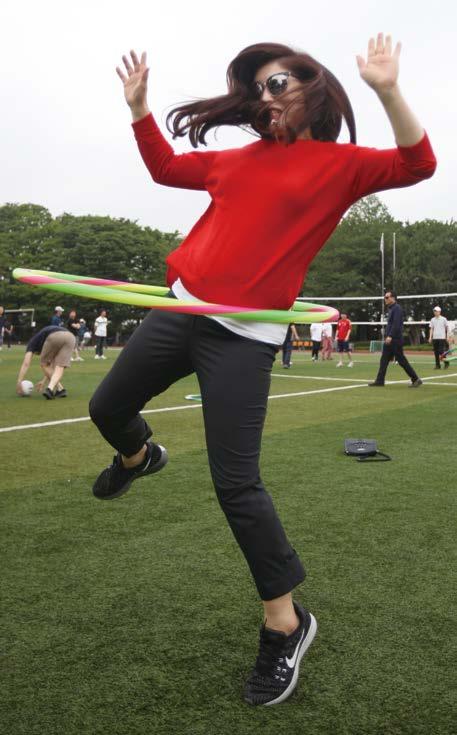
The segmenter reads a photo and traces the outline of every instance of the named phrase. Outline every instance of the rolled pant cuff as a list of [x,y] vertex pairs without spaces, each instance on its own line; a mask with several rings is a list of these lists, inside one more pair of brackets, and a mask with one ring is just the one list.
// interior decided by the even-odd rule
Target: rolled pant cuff
[[292,591],[297,586],[305,580],[306,573],[297,554],[294,552],[294,556],[288,561],[286,565],[278,576],[265,582],[256,582],[257,587],[261,600],[268,601],[278,598]]
[[126,457],[131,457],[138,453],[142,448],[146,442],[152,435],[153,433],[150,427],[145,423],[144,431],[141,437],[134,440],[130,439],[130,441],[127,437],[123,438],[122,447],[120,446],[116,447],[121,454]]

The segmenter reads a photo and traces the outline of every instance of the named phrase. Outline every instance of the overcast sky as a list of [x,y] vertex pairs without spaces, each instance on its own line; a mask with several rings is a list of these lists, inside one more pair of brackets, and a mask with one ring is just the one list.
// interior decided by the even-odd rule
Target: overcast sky
[[[427,218],[446,220],[457,217],[455,132],[457,123],[456,50],[457,4],[452,0],[348,0],[311,3],[301,0],[218,0],[171,1],[65,0],[7,0],[0,11],[0,36],[2,53],[1,92],[2,105],[0,202],[32,202],[46,206],[55,216],[64,212],[125,217],[162,230],[187,232],[209,203],[208,194],[171,189],[153,184],[140,158],[130,128],[130,116],[115,69],[122,55],[131,48],[148,51],[150,74],[149,103],[163,129],[166,110],[180,101],[224,93],[226,66],[243,47],[256,42],[275,41],[308,51],[332,70],[345,86],[355,110],[359,144],[383,148],[393,145],[393,136],[378,99],[359,77],[355,59],[356,53],[365,53],[368,37],[381,30],[403,43],[399,81],[406,98],[430,135],[439,163],[434,178],[415,187],[381,195],[394,217],[412,221]],[[241,146],[254,140],[247,133],[224,127],[208,143],[214,148]],[[184,140],[172,143],[177,151],[189,150],[191,144]],[[339,140],[347,141],[346,130]]]

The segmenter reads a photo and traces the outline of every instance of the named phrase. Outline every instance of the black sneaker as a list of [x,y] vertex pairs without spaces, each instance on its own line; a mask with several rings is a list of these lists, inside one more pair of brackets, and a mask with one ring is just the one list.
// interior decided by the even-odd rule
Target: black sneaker
[[45,399],[50,400],[54,399],[55,398],[55,394],[53,391],[52,392],[48,386],[43,392],[42,394]]
[[384,383],[380,383],[380,382],[375,381],[368,384],[368,387],[384,387]]
[[58,398],[63,398],[67,397],[67,392],[65,388],[58,390],[55,392],[55,397]]
[[93,489],[93,494],[99,499],[103,499],[107,500],[116,498],[126,493],[134,480],[159,471],[168,463],[168,453],[164,447],[147,441],[147,447],[146,456],[142,464],[134,468],[130,469],[124,467],[119,452],[113,459],[113,463],[101,472],[94,484]]
[[244,698],[250,705],[273,705],[285,701],[296,687],[301,659],[313,640],[317,630],[317,624],[313,615],[294,602],[295,611],[300,620],[300,626],[289,636],[281,632],[268,629],[263,625],[260,632],[260,639],[259,652],[255,666],[245,685]]
[[412,381],[409,387],[415,388],[420,387],[423,383],[423,381],[419,378],[415,379],[417,380]]

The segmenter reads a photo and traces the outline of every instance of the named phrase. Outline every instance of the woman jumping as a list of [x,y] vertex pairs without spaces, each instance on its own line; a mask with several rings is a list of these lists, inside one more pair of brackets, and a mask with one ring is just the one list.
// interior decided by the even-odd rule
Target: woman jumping
[[[390,36],[369,40],[367,59],[356,57],[361,77],[374,90],[393,128],[396,147],[386,150],[358,147],[353,112],[345,91],[333,74],[314,58],[283,45],[271,43],[256,44],[241,51],[227,68],[228,93],[176,107],[167,118],[173,137],[188,135],[194,148],[203,143],[209,130],[222,124],[250,128],[259,139],[237,149],[176,154],[161,133],[147,105],[147,54],[123,56],[123,69],[117,68],[133,118],[133,129],[141,155],[155,183],[185,189],[206,190],[212,199],[208,208],[179,247],[167,257],[169,287],[176,298],[267,309],[289,309],[302,286],[308,267],[349,207],[360,198],[377,191],[411,185],[432,176],[436,163],[428,138],[404,100],[398,86],[400,45],[392,51]],[[252,705],[273,705],[286,699],[296,686],[301,658],[313,640],[317,626],[314,617],[292,598],[292,591],[306,577],[301,561],[287,538],[259,472],[259,456],[273,361],[287,331],[287,324],[265,324],[152,310],[135,332],[91,400],[90,415],[104,437],[118,452],[111,465],[99,475],[92,490],[98,499],[114,499],[126,492],[134,480],[158,471],[168,462],[165,448],[151,441],[152,431],[139,413],[147,401],[190,373],[196,373],[200,386],[209,464],[218,500],[249,566],[265,611],[258,658],[246,682],[244,697]],[[351,144],[337,144],[343,117],[349,130]]]

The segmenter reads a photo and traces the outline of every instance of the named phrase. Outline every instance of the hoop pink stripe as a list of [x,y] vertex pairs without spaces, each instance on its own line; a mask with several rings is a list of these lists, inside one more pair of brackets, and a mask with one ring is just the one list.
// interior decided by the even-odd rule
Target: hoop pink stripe
[[[226,305],[200,304],[198,302],[182,301],[177,305],[163,306],[162,309],[173,311],[188,307],[194,312],[205,314],[209,313],[209,306],[212,314],[226,314],[239,312],[248,313],[258,311],[261,309]],[[90,285],[100,285],[101,282],[112,284],[110,285],[120,284],[124,285],[123,282],[115,281],[105,281],[102,279],[83,279],[75,281],[40,275],[22,276],[21,281],[32,285],[47,284]]]
[[46,283],[58,283],[66,284],[73,283],[64,279],[60,279],[44,276],[32,275],[34,276],[21,276],[21,281],[29,284],[34,285]]
[[[55,291],[60,291],[84,297],[129,304],[144,308],[157,308],[165,311],[204,315],[224,315],[245,320],[278,323],[308,323],[313,321],[324,322],[335,321],[339,316],[338,310],[319,304],[304,303],[301,307],[297,301],[290,310],[280,310],[264,308],[216,304],[201,301],[175,300],[169,297],[167,287],[150,286],[116,280],[38,271],[18,268],[13,271],[13,277],[26,284],[51,288]],[[314,321],[311,314],[317,315]]]

